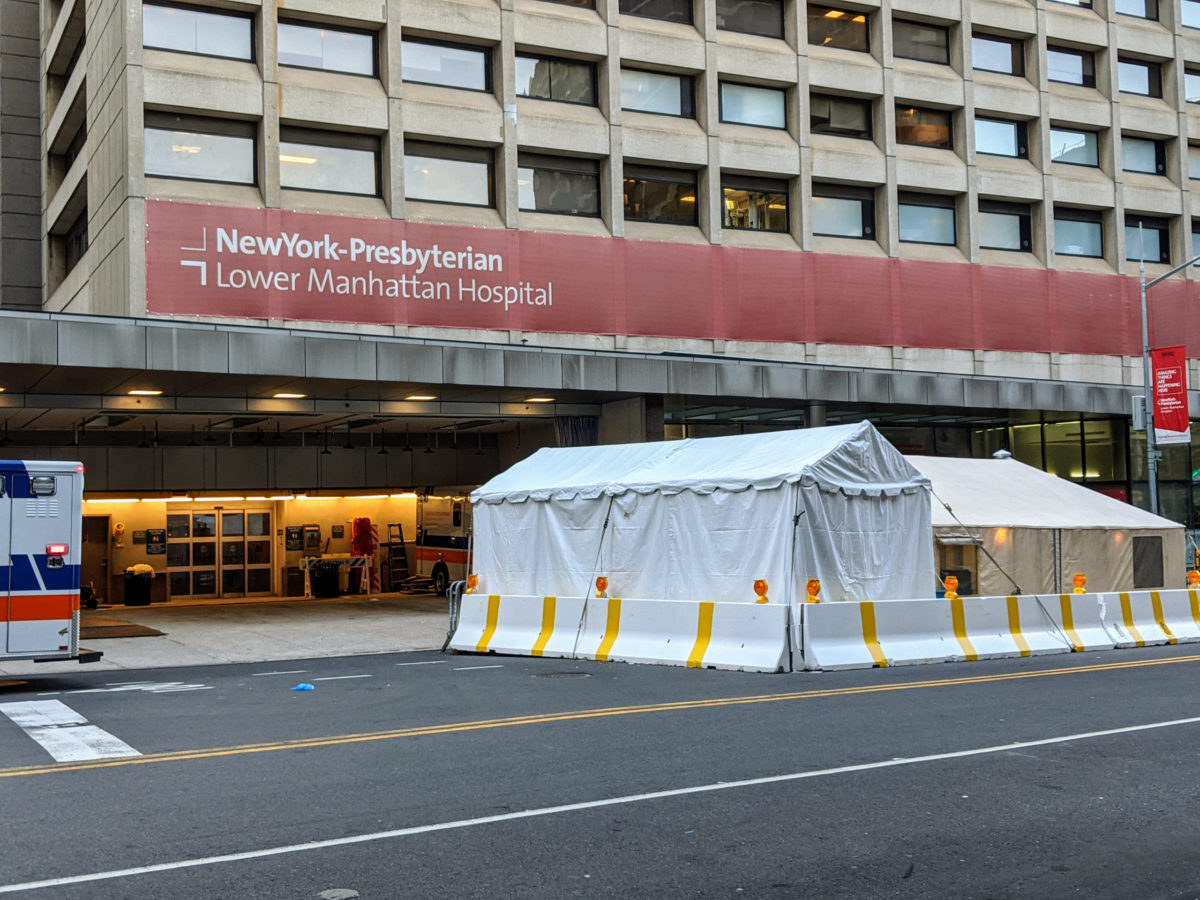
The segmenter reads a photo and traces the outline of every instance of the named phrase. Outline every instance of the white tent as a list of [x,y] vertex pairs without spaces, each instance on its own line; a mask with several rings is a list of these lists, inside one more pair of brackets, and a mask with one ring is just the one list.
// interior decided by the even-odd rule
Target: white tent
[[985,595],[1013,594],[1014,584],[1024,593],[1070,593],[1074,572],[1087,575],[1087,588],[1095,592],[1185,586],[1185,534],[1183,526],[1082,486],[1011,459],[974,459],[908,456],[908,461],[931,479],[933,493],[932,519],[941,572],[961,568],[971,574],[970,592]]
[[794,602],[809,578],[820,578],[823,600],[859,600],[929,596],[934,579],[928,483],[868,422],[858,424],[782,432],[651,443],[540,450],[474,491],[474,567],[486,593],[587,597],[598,574],[609,578],[611,597],[752,601],[754,579],[768,580],[770,602]]

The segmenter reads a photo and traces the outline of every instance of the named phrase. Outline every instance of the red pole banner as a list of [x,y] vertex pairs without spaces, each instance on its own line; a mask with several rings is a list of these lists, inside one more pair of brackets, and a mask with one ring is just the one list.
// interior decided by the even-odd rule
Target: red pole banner
[[1186,378],[1186,352],[1184,346],[1175,346],[1151,350],[1154,390],[1154,416],[1155,438],[1158,445],[1186,444],[1190,442],[1189,414]]

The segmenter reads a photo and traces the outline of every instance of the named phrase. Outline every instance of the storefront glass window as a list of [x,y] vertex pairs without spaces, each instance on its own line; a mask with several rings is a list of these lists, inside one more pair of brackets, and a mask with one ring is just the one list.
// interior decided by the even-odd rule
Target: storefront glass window
[[1014,425],[1010,429],[1009,448],[1015,458],[1024,463],[1040,469],[1042,465],[1041,425],[1036,423]]
[[1102,482],[1124,482],[1127,476],[1123,435],[1125,430],[1124,421],[1118,423],[1108,420],[1099,421],[1085,420],[1084,425],[1085,455],[1088,480],[1098,480]]
[[1082,457],[1082,444],[1080,438],[1080,423],[1078,420],[1058,423],[1046,423],[1043,427],[1045,446],[1046,471],[1057,476],[1079,482],[1085,480]]

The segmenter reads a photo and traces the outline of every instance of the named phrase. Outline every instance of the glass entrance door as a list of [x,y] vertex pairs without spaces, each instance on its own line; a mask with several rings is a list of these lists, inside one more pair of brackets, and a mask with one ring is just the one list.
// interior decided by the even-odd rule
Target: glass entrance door
[[169,589],[171,597],[234,597],[269,594],[271,589],[271,512],[257,510],[190,510],[185,513],[170,513],[167,517],[167,556]]

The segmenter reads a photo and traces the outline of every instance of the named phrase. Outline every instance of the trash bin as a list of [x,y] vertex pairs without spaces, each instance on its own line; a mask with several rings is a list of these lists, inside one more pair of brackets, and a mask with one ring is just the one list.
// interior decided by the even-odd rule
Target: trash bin
[[318,598],[331,598],[339,596],[339,579],[340,565],[335,561],[317,561],[310,563],[310,586],[313,597]]
[[127,568],[124,573],[124,606],[136,606],[149,605],[151,601],[151,586],[155,571],[149,566],[142,564],[136,564]]

